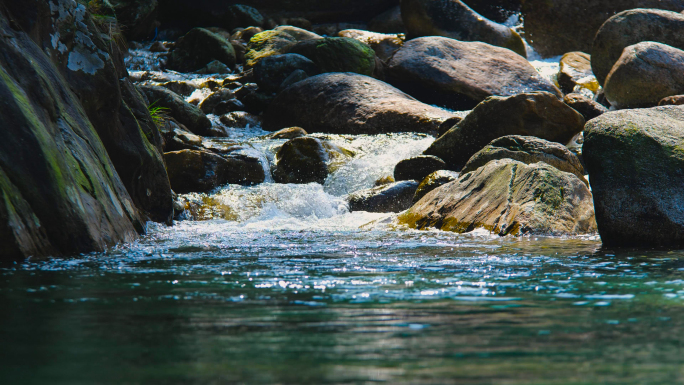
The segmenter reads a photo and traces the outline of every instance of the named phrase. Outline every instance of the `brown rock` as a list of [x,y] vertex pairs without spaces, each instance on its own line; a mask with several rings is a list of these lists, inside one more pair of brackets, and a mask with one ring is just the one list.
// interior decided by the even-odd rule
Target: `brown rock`
[[578,112],[584,117],[585,121],[588,121],[599,116],[604,113],[609,111],[607,108],[599,103],[580,94],[574,93],[570,93],[564,97],[563,102]]
[[401,38],[396,35],[378,33],[360,30],[349,29],[338,32],[338,36],[351,38],[359,41],[371,47],[379,58],[384,61],[388,61],[395,52],[401,48],[404,42]]
[[425,178],[423,180],[418,187],[414,195],[412,202],[416,203],[431,191],[441,186],[454,181],[458,179],[459,173],[457,172],[446,170],[438,170],[429,175]]
[[658,106],[677,105],[684,105],[684,95],[673,95],[675,96],[670,96],[662,99],[658,104]]
[[581,85],[593,92],[598,91],[599,85],[593,75],[591,67],[591,56],[582,52],[571,52],[564,54],[560,61],[560,67],[558,75],[558,82],[561,90],[565,93],[572,93],[576,86]]

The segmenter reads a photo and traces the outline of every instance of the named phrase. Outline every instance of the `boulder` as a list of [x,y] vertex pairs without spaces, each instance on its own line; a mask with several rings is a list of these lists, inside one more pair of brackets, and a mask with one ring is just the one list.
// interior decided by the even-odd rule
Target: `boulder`
[[142,90],[153,105],[168,109],[168,114],[187,127],[192,133],[203,136],[211,136],[212,132],[210,130],[212,123],[199,108],[188,103],[182,98],[176,94],[162,87],[154,86],[141,86]]
[[190,72],[200,70],[212,61],[218,61],[226,65],[231,68],[236,64],[236,58],[233,46],[224,38],[203,28],[194,28],[176,42],[175,47],[169,56],[167,68],[181,72]]
[[290,48],[289,52],[301,55],[311,60],[323,72],[351,72],[369,76],[373,75],[375,68],[375,53],[369,46],[354,39],[343,37],[331,37],[321,39],[300,41]]
[[366,76],[349,73],[329,73],[312,77],[294,84],[278,94],[264,115],[264,130],[275,131],[285,127],[298,126],[304,128],[308,133],[317,132],[339,134],[375,134],[395,132],[418,132],[435,134],[441,123],[454,115],[441,109],[424,104],[383,82]]
[[394,168],[394,178],[396,181],[409,180],[415,180],[419,182],[429,175],[436,171],[446,169],[447,167],[446,163],[438,157],[422,155],[400,161]]
[[214,113],[215,108],[221,103],[230,100],[234,98],[234,94],[230,90],[226,89],[220,89],[217,91],[212,93],[199,104],[198,107],[202,112],[206,114],[210,114]]
[[127,39],[136,41],[143,40],[153,37],[157,26],[156,18],[159,4],[157,0],[108,0],[112,7],[115,13],[117,22],[121,27],[122,32]]
[[543,162],[528,165],[511,159],[501,159],[492,161],[472,172],[461,175],[458,180],[439,187],[426,195],[406,212],[399,215],[397,222],[415,229],[437,228],[442,230],[463,233],[482,228],[499,235],[548,234],[553,235],[572,235],[592,233],[596,231],[596,225],[591,193],[588,187],[573,174],[563,172]]
[[573,92],[576,86],[580,85],[594,92],[598,91],[599,86],[593,74],[591,67],[591,56],[582,52],[568,52],[561,58],[559,71],[557,77],[558,83],[562,91],[567,94]]
[[186,130],[172,118],[164,120],[160,126],[160,130],[164,140],[164,144],[163,148],[164,152],[178,151],[187,149],[198,150],[203,150],[203,138],[192,133]]
[[[615,64],[620,58],[626,47],[645,41],[650,41],[662,43],[680,49],[684,49],[684,35],[680,33],[684,28],[684,15],[680,13],[654,9],[632,9],[618,14],[607,20],[601,27],[596,34],[591,52],[592,56],[592,69],[599,83],[605,86],[606,79]],[[682,5],[678,11],[684,10],[684,1],[676,1]]]
[[650,107],[658,105],[659,101],[666,97],[684,93],[684,51],[660,43],[650,42],[643,42],[625,48],[622,55],[613,68],[606,79],[604,90],[606,98],[616,109]]
[[565,146],[561,144],[529,136],[509,135],[494,140],[470,158],[461,171],[462,175],[484,166],[492,160],[503,159],[512,159],[527,164],[531,164],[540,162],[544,162],[562,171],[571,173],[587,184],[584,169],[578,157]]
[[296,54],[285,54],[270,56],[262,59],[253,67],[253,71],[256,84],[258,85],[260,90],[275,92],[279,91],[284,81],[294,72],[298,70],[303,71],[306,76],[313,76],[319,74],[320,72],[316,64],[302,55]]
[[603,114],[603,113],[608,112],[607,108],[599,103],[580,94],[574,93],[570,93],[563,98],[563,102],[578,112],[584,117],[585,121],[588,121]]
[[385,34],[353,29],[339,31],[338,36],[350,38],[354,39],[371,47],[374,51],[378,58],[386,62],[390,59],[395,52],[400,49],[404,42],[404,40],[395,34]]
[[439,170],[432,173],[422,180],[417,189],[412,200],[414,204],[424,197],[428,193],[433,190],[441,186],[454,181],[458,179],[460,173],[456,172],[447,170]]
[[265,177],[263,168],[258,159],[246,157],[225,157],[207,151],[187,150],[168,152],[164,154],[172,187],[177,193],[208,192],[221,185],[230,184],[252,185],[263,182]]
[[288,33],[280,31],[269,30],[257,34],[251,38],[247,46],[247,51],[245,54],[245,65],[250,68],[257,64],[263,58],[275,55],[285,54],[297,43],[297,39]]
[[[604,22],[616,14],[623,11],[638,8],[654,8],[665,9],[679,12],[684,10],[684,2],[680,0],[538,0],[524,0],[522,7],[522,17],[524,21],[524,29],[527,42],[543,57],[549,57],[563,54],[574,51],[591,52],[592,56],[597,53],[591,48],[594,38]],[[596,71],[594,71],[601,84],[602,80]],[[632,42],[624,46],[637,43]],[[607,70],[603,75],[607,75]]]
[[390,60],[387,75],[388,82],[422,101],[456,110],[465,110],[470,109],[489,96],[509,96],[532,91],[548,91],[562,98],[561,92],[549,81],[541,76],[527,60],[509,50],[478,42],[463,42],[443,37],[424,37],[408,41]]
[[550,141],[566,144],[582,131],[585,122],[583,117],[576,111],[565,104],[552,94],[544,92],[533,92],[504,98],[500,97],[491,97],[482,102],[459,123],[435,141],[423,154],[434,155],[444,160],[451,170],[460,170],[473,155],[495,139],[509,135],[533,136]]
[[684,108],[677,106],[666,106],[647,109],[625,110],[607,113],[589,122],[586,127],[583,154],[593,193],[599,233],[605,246],[678,247],[684,247]]
[[658,104],[658,106],[679,105],[684,105],[684,95],[675,95],[673,96],[669,96],[665,98],[662,99]]
[[223,115],[219,118],[221,123],[229,127],[240,128],[244,128],[248,126],[254,127],[262,125],[262,120],[260,116],[254,115],[250,113],[242,111],[236,111]]
[[327,163],[329,159],[328,152],[322,141],[316,138],[308,137],[301,137],[290,140],[283,145],[276,155],[276,167],[273,173],[274,180],[278,183],[293,183],[304,184],[313,182],[323,184],[328,175],[328,170]]
[[220,102],[215,106],[213,110],[213,114],[218,115],[224,115],[233,112],[239,111],[243,111],[247,108],[242,102],[234,98],[232,99],[224,100]]
[[401,15],[401,6],[397,5],[373,18],[368,24],[368,30],[375,32],[388,34],[407,33]]
[[460,0],[444,0],[440,1],[426,0],[402,0],[401,5],[401,12],[403,21],[410,38],[426,36],[442,36],[461,41],[477,41],[509,49],[526,58],[525,46],[521,37],[511,29],[503,25],[494,22],[478,14]]
[[418,186],[418,182],[411,180],[407,180],[388,184],[352,193],[347,197],[350,211],[363,211],[380,213],[399,212],[403,211],[411,207],[413,197]]

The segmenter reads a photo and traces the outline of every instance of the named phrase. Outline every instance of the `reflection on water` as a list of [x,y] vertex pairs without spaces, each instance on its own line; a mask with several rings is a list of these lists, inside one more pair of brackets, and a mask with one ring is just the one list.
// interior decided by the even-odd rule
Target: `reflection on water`
[[[289,228],[285,223],[258,232],[232,221],[204,221],[151,229],[151,236],[138,243],[100,255],[15,265],[0,271],[0,304],[6,313],[0,320],[2,383],[19,384],[67,383],[365,383],[580,384],[680,383],[682,372],[682,296],[684,291],[682,252],[615,252],[601,249],[597,239],[522,238],[504,239],[483,235],[457,235],[438,232],[394,232],[349,230],[336,223],[322,229]],[[369,219],[358,213],[357,223]],[[355,220],[349,217],[346,225],[351,228]]]

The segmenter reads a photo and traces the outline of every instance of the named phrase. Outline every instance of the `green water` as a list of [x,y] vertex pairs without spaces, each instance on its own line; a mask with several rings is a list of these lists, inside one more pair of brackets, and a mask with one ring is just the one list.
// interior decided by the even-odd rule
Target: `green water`
[[254,231],[250,224],[211,221],[183,223],[174,228],[155,227],[144,241],[100,255],[7,266],[0,271],[0,342],[0,384],[208,384],[241,383],[326,384],[330,383],[525,384],[671,384],[683,382],[684,251],[606,251],[595,238],[573,239],[541,238],[503,239],[487,236],[391,231],[336,230],[279,225],[278,229]]

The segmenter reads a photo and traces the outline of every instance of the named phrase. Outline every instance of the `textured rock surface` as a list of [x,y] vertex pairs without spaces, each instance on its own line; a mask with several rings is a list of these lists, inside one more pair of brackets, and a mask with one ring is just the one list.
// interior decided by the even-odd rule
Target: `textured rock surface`
[[190,31],[177,42],[174,49],[169,57],[168,68],[181,72],[190,72],[200,70],[208,64],[214,61],[218,61],[231,68],[236,64],[236,58],[234,48],[228,41],[221,36],[203,28],[195,28]]
[[586,127],[583,154],[593,193],[599,232],[605,246],[642,246],[679,247],[684,246],[684,108],[677,106],[667,106],[648,109],[628,110],[607,113],[589,122]]
[[388,61],[398,49],[400,49],[404,42],[400,37],[395,34],[385,34],[366,31],[353,29],[348,29],[339,32],[337,36],[350,38],[354,39],[371,47],[374,51],[378,58],[384,61]]
[[308,133],[317,132],[341,134],[372,134],[396,132],[411,132],[436,133],[441,122],[454,116],[451,113],[422,103],[385,83],[369,77],[350,73],[330,73],[312,77],[292,85],[277,96],[265,113],[264,122],[264,129],[274,131],[287,127],[296,126],[303,127]]
[[493,140],[508,135],[516,135],[533,136],[555,142],[565,144],[582,131],[585,121],[580,114],[559,100],[554,95],[543,92],[526,93],[506,98],[492,97],[481,103],[460,122],[434,142],[424,153],[428,155],[434,155],[444,160],[451,170],[460,170],[473,155]]
[[469,232],[478,228],[483,228],[493,233],[502,235],[543,234],[565,235],[582,234],[596,232],[596,226],[591,193],[586,185],[572,174],[562,172],[542,162],[529,165],[509,159],[493,161],[473,172],[461,175],[457,181],[446,184],[428,193],[407,211],[398,217],[398,223],[417,229],[435,228],[460,233]]
[[365,190],[358,191],[353,193],[348,196],[349,207],[350,211],[361,211],[385,213],[394,212],[401,212],[411,207],[413,197],[418,186],[418,182],[412,180],[392,183]]
[[168,109],[168,113],[180,123],[186,126],[189,130],[195,134],[205,136],[211,136],[211,122],[203,112],[199,108],[188,103],[182,98],[176,94],[164,88],[156,86],[143,86],[142,89],[150,102],[156,106]]
[[[591,67],[591,56],[582,52],[568,52],[561,58],[559,71],[557,79],[561,90],[565,93],[572,93],[577,85],[581,83],[586,84],[589,77],[594,76]],[[594,78],[595,85],[592,90],[594,92],[598,90],[598,84]]]
[[167,164],[170,182],[174,190],[179,193],[206,192],[225,184],[233,184],[250,185],[264,182],[264,171],[259,161],[254,158],[237,156],[233,157],[225,157],[208,151],[188,150],[165,152],[164,157]]
[[446,170],[440,170],[432,173],[422,180],[417,189],[414,195],[412,202],[415,203],[417,202],[428,193],[433,190],[441,186],[454,181],[458,179],[459,173],[457,172]]
[[402,160],[394,167],[394,178],[396,181],[409,180],[415,180],[419,182],[429,175],[436,171],[446,169],[447,167],[446,163],[437,157],[423,155]]
[[619,109],[628,108],[651,107],[656,106],[663,98],[684,93],[684,51],[663,44],[652,42],[643,42],[625,48],[622,55],[606,78],[604,90],[606,98],[613,106]]
[[[592,56],[592,69],[597,79],[601,85],[605,85],[605,80],[615,64],[619,59],[626,47],[645,41],[652,41],[666,44],[679,49],[684,49],[684,36],[681,32],[684,28],[684,15],[680,13],[654,9],[635,9],[622,12],[612,17],[604,23],[596,34],[591,52]],[[683,4],[680,10],[684,9],[684,2],[679,2]]]
[[608,111],[606,107],[593,100],[586,97],[580,94],[574,93],[570,93],[563,98],[563,102],[578,112],[584,117],[585,121],[589,121],[589,120],[599,116]]
[[304,71],[306,76],[313,76],[319,74],[319,70],[315,63],[301,55],[295,54],[286,54],[282,55],[276,55],[267,57],[258,62],[253,68],[255,81],[261,90],[277,92],[285,80],[294,72],[298,70]]
[[322,72],[352,72],[369,76],[373,75],[375,68],[375,52],[367,45],[357,40],[345,37],[333,37],[329,38],[300,41],[289,49],[289,53],[299,54],[313,61]]
[[507,96],[534,91],[548,91],[561,97],[560,91],[550,82],[542,77],[526,59],[509,50],[477,42],[464,42],[442,37],[424,37],[408,41],[390,60],[387,76],[388,82],[424,102],[458,110],[470,109],[489,96]]
[[402,0],[401,5],[401,15],[410,38],[426,36],[442,36],[462,41],[478,41],[509,49],[526,58],[526,52],[525,47],[521,37],[511,29],[503,25],[494,22],[480,15],[460,0],[444,0],[440,1],[426,0]]
[[272,176],[277,183],[316,183],[323,184],[328,175],[328,167],[329,155],[322,141],[316,138],[306,137],[291,139],[283,145],[276,155],[277,164]]
[[295,45],[298,40],[290,34],[282,31],[269,30],[259,33],[252,37],[246,47],[247,51],[245,54],[245,65],[250,68],[257,64],[258,61],[266,57],[284,54],[288,52],[291,47]]

